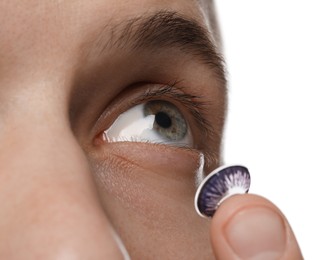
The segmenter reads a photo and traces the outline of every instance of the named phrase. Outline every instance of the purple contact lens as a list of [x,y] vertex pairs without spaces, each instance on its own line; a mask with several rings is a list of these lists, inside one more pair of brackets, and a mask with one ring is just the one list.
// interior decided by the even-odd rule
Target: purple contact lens
[[195,197],[195,207],[198,214],[203,217],[212,217],[217,209],[224,200],[229,197],[235,194],[242,194],[247,193],[250,187],[250,175],[248,170],[245,166],[234,165],[232,166],[225,166],[218,168],[208,175],[202,182],[198,188]]

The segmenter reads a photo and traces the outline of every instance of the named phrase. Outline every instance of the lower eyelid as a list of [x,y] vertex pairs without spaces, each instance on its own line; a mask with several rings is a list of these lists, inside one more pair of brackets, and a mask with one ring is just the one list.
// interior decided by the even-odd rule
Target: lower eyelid
[[200,168],[202,162],[201,157],[202,155],[196,150],[179,148],[160,144],[142,143],[137,143],[121,142],[119,143],[111,143],[107,145],[110,148],[106,149],[101,146],[97,152],[96,150],[95,160],[101,162],[107,162],[110,158],[114,157],[136,167],[143,167],[143,168],[170,178],[194,178]]

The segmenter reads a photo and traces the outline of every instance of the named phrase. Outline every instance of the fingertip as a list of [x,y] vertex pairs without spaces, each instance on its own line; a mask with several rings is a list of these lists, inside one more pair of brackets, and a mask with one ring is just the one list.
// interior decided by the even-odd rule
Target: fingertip
[[294,235],[287,220],[278,208],[270,201],[258,195],[246,194],[242,195],[236,195],[229,198],[218,208],[212,220],[211,229],[211,239],[214,252],[217,259],[302,259],[301,253]]

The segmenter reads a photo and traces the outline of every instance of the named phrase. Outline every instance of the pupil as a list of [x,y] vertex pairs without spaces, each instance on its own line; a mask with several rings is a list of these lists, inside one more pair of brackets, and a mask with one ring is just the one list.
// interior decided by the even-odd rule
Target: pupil
[[171,119],[166,113],[162,112],[158,112],[155,116],[155,120],[158,125],[163,128],[167,128],[171,127],[172,122]]

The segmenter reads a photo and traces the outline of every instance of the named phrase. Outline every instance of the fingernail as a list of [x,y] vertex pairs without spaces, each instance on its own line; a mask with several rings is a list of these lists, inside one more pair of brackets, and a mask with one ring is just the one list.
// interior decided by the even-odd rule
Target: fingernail
[[256,260],[260,259],[264,260],[271,259],[277,259],[282,256],[285,249],[286,238],[286,234],[284,222],[280,215],[269,208],[263,207],[256,208],[245,208],[235,214],[229,221],[224,228],[225,236],[229,245],[233,251],[239,258]]

